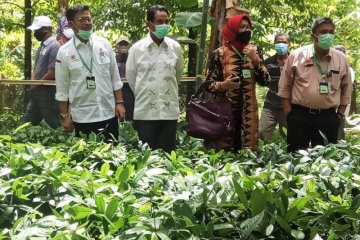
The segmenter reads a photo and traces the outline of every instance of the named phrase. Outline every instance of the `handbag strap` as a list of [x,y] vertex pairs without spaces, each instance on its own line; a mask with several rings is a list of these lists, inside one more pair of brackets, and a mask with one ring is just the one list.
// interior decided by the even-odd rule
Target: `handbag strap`
[[213,91],[209,90],[209,86],[215,82],[217,81],[214,80],[206,80],[200,84],[197,90],[194,95],[192,95],[191,99],[197,99],[200,95],[201,94],[205,91],[207,91],[211,93],[215,93]]

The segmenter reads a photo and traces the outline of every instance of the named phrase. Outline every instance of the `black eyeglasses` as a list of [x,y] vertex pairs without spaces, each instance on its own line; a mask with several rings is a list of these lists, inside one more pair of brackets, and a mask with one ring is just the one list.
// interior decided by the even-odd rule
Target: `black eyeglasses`
[[82,24],[84,24],[88,22],[88,23],[92,23],[92,18],[88,17],[80,17],[76,19]]

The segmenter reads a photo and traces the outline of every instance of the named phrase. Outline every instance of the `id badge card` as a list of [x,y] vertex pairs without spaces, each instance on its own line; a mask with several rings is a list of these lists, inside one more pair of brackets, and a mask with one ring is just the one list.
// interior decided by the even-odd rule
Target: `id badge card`
[[330,92],[330,84],[327,82],[320,82],[319,87],[320,94],[329,94]]
[[86,77],[87,89],[91,90],[96,89],[95,77],[93,76],[88,76]]
[[248,69],[244,69],[243,68],[242,73],[244,79],[249,78],[251,78],[251,71]]

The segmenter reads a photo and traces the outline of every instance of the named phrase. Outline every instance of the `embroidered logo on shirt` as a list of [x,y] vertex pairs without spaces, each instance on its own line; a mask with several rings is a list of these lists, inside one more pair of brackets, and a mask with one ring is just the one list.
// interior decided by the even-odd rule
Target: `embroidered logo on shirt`
[[71,55],[70,58],[73,62],[74,61],[77,60],[75,55]]
[[164,106],[163,106],[162,110],[169,110],[170,108],[170,106],[171,102],[164,102]]
[[170,77],[165,77],[164,80],[168,82],[172,80],[174,78]]
[[173,69],[172,68],[172,67],[171,63],[168,63],[164,62],[164,70],[168,69],[169,70]]
[[156,110],[157,108],[156,103],[150,103],[150,110]]
[[155,63],[151,64],[149,64],[148,69],[148,71],[155,71],[156,70]]

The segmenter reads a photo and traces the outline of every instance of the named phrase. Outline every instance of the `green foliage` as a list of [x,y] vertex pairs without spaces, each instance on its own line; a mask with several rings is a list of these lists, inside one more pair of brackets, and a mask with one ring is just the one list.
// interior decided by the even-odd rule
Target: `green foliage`
[[311,149],[292,156],[285,153],[285,146],[279,146],[273,143],[262,146],[258,157],[246,149],[236,154],[222,152],[206,151],[199,140],[192,139],[182,132],[178,133],[179,149],[169,155],[159,151],[150,151],[146,145],[138,145],[135,133],[130,124],[121,124],[122,137],[118,146],[74,138],[57,131],[33,127],[19,128],[13,135],[0,135],[0,215],[1,239],[25,239],[29,238],[64,239],[287,239],[352,239],[359,236],[360,222],[360,196],[359,145],[343,144]]

